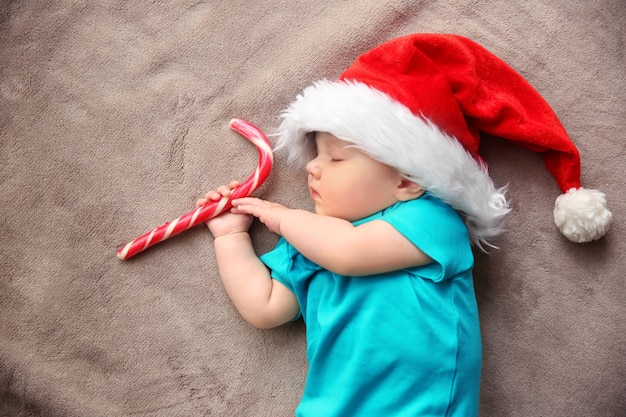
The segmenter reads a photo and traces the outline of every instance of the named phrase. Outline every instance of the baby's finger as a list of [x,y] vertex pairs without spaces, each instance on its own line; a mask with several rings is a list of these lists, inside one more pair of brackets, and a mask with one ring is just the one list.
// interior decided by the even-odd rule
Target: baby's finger
[[233,207],[237,213],[244,214],[249,214],[258,217],[262,214],[265,206],[265,202],[256,198],[250,197],[243,198],[237,199],[232,201]]
[[219,197],[218,199],[222,197],[227,197],[231,195],[232,190],[229,186],[223,185],[219,187],[218,186],[217,193],[219,193]]
[[205,199],[208,201],[217,201],[221,199],[222,197],[222,196],[219,192],[215,191],[211,190],[213,191],[210,191],[206,194]]
[[259,206],[265,204],[266,202],[258,198],[254,197],[242,197],[244,198],[239,198],[232,201],[233,206],[250,205],[255,206]]
[[248,211],[250,206],[246,205],[241,202],[242,199],[236,199],[231,202],[232,206],[232,211],[235,213],[241,213],[250,214]]
[[233,206],[230,210],[231,213],[236,214],[250,214]]
[[218,201],[223,197],[221,194],[216,191],[209,191],[205,196],[205,197],[198,200],[197,201],[195,206],[200,207],[212,201]]

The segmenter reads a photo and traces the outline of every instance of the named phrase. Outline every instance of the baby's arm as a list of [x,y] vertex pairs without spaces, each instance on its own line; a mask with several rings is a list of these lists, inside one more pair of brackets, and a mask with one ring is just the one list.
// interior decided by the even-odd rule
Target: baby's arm
[[[251,216],[242,214],[225,213],[211,220],[206,223],[214,236],[215,252],[220,276],[226,291],[235,306],[244,319],[254,326],[260,328],[269,328],[278,326],[291,320],[297,315],[299,308],[295,295],[278,281],[271,279],[268,270],[258,257],[254,251],[248,231],[251,221]],[[228,196],[231,190],[227,187],[220,187],[217,192],[209,192],[206,198],[198,201],[198,205],[202,205],[208,200],[218,200],[224,195]]]
[[425,254],[388,223],[381,220],[375,220],[355,227],[347,220],[315,214],[307,211],[289,209],[277,204],[253,198],[234,200],[235,212],[251,214],[258,218],[272,231],[281,235],[307,258],[326,269],[342,275],[363,276],[387,272],[430,263],[432,259]]
[[299,308],[295,295],[281,283],[271,278],[267,269],[255,253],[248,233],[242,232],[215,237],[215,251],[219,271],[225,290],[243,318],[255,327],[262,328],[272,328],[290,321],[297,315]]

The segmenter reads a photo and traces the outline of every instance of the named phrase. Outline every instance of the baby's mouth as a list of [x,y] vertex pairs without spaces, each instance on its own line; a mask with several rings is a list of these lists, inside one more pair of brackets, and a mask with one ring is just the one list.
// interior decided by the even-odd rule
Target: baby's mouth
[[313,187],[309,186],[309,190],[311,199],[315,201],[316,201],[320,200],[320,195]]

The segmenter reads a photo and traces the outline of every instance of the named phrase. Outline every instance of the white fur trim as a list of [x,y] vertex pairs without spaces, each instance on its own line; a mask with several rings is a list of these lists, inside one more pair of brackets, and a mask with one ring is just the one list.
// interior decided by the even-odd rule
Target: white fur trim
[[557,198],[555,203],[554,216],[555,223],[563,235],[571,241],[579,243],[588,242],[601,238],[608,230],[612,221],[612,213],[607,209],[606,204],[605,196],[601,191],[581,188],[578,189],[572,188]]
[[425,189],[464,214],[473,242],[483,250],[483,245],[492,246],[488,240],[502,233],[504,216],[510,211],[504,194],[506,188],[496,189],[486,167],[479,164],[457,140],[446,135],[427,119],[415,115],[405,106],[379,91],[362,83],[321,80],[306,88],[282,114],[283,120],[278,132],[279,137],[276,149],[286,148],[290,161],[303,165],[311,159],[314,149],[306,133],[317,131],[329,132],[341,139],[354,143],[356,147],[379,161],[396,168],[409,179],[418,183]]

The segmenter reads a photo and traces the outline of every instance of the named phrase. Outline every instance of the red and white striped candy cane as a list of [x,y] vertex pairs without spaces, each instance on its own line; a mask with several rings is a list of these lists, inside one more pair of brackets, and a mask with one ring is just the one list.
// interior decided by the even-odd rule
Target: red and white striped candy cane
[[240,119],[231,119],[230,128],[237,132],[254,144],[257,148],[259,153],[259,161],[255,172],[245,181],[232,191],[231,195],[220,200],[210,202],[170,222],[164,224],[130,242],[118,250],[117,254],[118,258],[125,260],[148,248],[196,225],[207,221],[230,209],[232,205],[232,200],[249,196],[264,183],[270,173],[273,163],[273,155],[271,145],[262,131],[250,123]]

